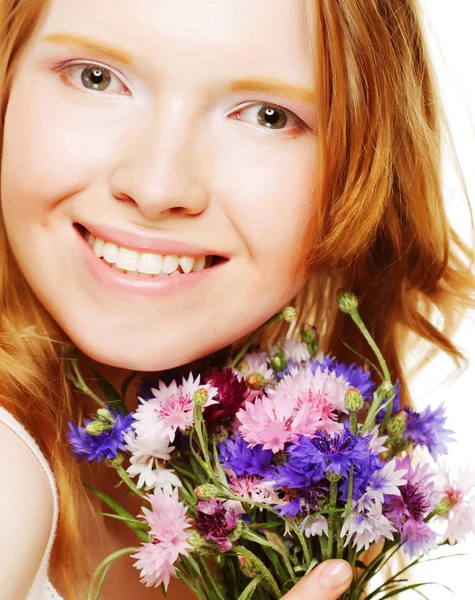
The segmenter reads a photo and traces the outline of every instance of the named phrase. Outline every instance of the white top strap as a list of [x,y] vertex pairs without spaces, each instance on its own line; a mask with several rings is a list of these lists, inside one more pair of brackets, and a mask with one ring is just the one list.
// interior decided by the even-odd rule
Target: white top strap
[[44,597],[45,586],[49,585],[47,574],[50,556],[54,541],[57,526],[59,511],[59,504],[58,495],[55,478],[48,462],[36,442],[21,423],[20,423],[7,411],[0,406],[0,422],[4,423],[21,438],[36,457],[43,468],[50,484],[53,500],[53,520],[50,534],[46,549],[40,567],[26,600],[34,600]]

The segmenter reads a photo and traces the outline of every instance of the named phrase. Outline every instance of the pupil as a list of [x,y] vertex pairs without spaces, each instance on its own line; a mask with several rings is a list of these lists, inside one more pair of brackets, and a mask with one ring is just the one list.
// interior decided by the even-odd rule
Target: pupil
[[108,70],[95,66],[97,67],[90,67],[86,68],[82,71],[81,78],[83,83],[86,88],[102,91],[106,89],[109,85],[111,81],[111,74]]
[[267,106],[260,110],[259,119],[260,123],[266,127],[272,127],[277,125],[279,129],[280,128],[284,127],[287,122],[287,118],[284,112],[274,107],[270,106]]
[[101,71],[96,69],[97,70],[92,71],[91,78],[91,79],[94,84],[98,84],[101,83],[102,79],[102,73]]

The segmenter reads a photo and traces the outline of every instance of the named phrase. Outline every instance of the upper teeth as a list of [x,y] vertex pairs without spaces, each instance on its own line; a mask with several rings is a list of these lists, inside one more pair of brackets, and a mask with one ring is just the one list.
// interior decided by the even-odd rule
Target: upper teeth
[[177,271],[179,265],[185,274],[200,271],[204,269],[207,261],[207,256],[195,257],[171,255],[164,255],[153,253],[142,253],[125,248],[95,237],[88,232],[86,235],[86,239],[92,248],[96,256],[103,259],[112,266],[130,273],[140,273],[148,275],[171,274]]

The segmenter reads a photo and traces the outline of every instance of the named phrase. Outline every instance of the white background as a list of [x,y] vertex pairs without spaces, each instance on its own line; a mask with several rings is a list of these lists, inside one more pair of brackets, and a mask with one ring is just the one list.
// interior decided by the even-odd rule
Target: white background
[[[421,0],[423,7],[430,45],[456,147],[474,212],[475,206],[475,0]],[[464,372],[454,379],[450,362],[442,356],[433,360],[412,383],[411,390],[417,407],[422,408],[428,404],[436,405],[443,401],[447,404],[448,426],[456,432],[457,442],[451,448],[447,463],[454,467],[471,463],[475,471],[475,316],[472,311],[465,319],[455,338],[456,344],[466,353],[469,363]],[[450,587],[454,594],[437,586],[430,586],[422,590],[430,600],[475,600],[475,540],[472,536],[470,541],[451,550],[446,547],[440,555],[463,552],[468,555],[434,562],[414,569],[412,577],[413,581],[436,581]],[[446,159],[444,179],[448,215],[454,228],[470,243],[469,216],[461,187],[454,174],[453,161],[450,157]],[[410,591],[401,597],[413,600],[421,597]]]

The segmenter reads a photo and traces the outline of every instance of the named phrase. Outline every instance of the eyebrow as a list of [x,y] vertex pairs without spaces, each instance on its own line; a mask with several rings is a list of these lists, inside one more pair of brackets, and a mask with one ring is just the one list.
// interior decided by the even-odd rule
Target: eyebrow
[[87,50],[111,60],[120,62],[127,65],[132,65],[134,62],[131,55],[120,48],[109,45],[97,40],[78,34],[71,34],[55,33],[47,35],[42,40],[44,41],[56,44],[59,44]]
[[[248,78],[231,82],[227,89],[232,92],[256,92],[267,93],[281,96],[311,104],[315,104],[316,100],[316,93],[309,88],[302,86],[288,83],[277,79],[265,78]],[[122,49],[88,37],[80,34],[56,33],[51,33],[44,37],[42,41],[69,46],[90,51],[107,59],[119,62],[126,65],[134,65],[134,60],[130,54]]]
[[235,81],[230,84],[229,90],[233,92],[261,92],[279,95],[283,95],[291,99],[313,104],[316,102],[316,93],[312,90],[303,86],[292,84],[275,79],[263,78],[253,78],[249,79],[244,79]]

